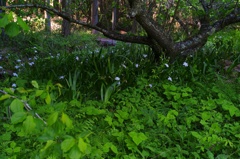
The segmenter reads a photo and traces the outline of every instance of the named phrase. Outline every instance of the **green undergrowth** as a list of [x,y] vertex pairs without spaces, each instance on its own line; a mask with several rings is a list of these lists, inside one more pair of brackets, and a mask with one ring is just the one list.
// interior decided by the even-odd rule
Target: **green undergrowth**
[[109,101],[103,102],[96,100],[89,100],[83,103],[75,99],[69,101],[57,100],[62,98],[62,84],[49,82],[45,85],[40,85],[35,81],[30,82],[31,88],[4,89],[0,98],[1,105],[6,109],[1,109],[2,122],[1,123],[1,131],[6,133],[1,135],[0,139],[1,143],[0,147],[1,151],[0,158],[61,158],[100,158],[124,158],[128,159],[139,158],[208,158],[213,159],[238,158],[240,154],[239,132],[240,126],[238,121],[240,116],[239,93],[234,95],[236,99],[232,100],[228,97],[228,93],[218,89],[218,83],[212,85],[205,91],[194,93],[200,86],[183,86],[169,82],[160,83],[150,87],[149,84],[150,81],[144,78],[139,78],[135,87],[130,87],[118,93],[113,95]]

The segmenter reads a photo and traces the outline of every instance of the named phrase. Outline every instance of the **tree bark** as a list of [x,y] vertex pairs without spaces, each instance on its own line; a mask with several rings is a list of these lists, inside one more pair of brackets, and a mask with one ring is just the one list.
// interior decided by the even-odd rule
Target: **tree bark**
[[[96,26],[98,22],[98,0],[93,0],[92,6],[91,9],[91,24],[94,26]],[[97,30],[93,29],[92,32],[94,34],[98,33],[97,32]]]
[[[70,35],[71,33],[71,24],[69,20],[68,19],[63,17],[62,28],[62,35],[65,37]],[[66,16],[70,17],[70,13],[68,12],[70,12],[69,7],[71,1],[69,0],[62,0],[62,10],[65,12]]]

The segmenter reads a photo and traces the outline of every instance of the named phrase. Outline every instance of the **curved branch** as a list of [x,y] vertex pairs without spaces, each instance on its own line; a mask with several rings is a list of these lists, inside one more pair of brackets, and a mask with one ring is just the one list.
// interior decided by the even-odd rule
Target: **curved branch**
[[193,37],[181,42],[176,43],[174,47],[179,50],[182,54],[186,54],[187,51],[203,45],[206,43],[208,37],[214,33],[215,33],[222,30],[223,29],[227,26],[231,25],[232,24],[240,22],[240,7],[232,12],[223,19],[217,21],[211,25],[207,26],[205,29],[200,31],[199,34],[198,34]]
[[94,25],[81,21],[71,18],[67,13],[61,12],[55,9],[44,5],[34,4],[24,4],[20,5],[14,5],[3,7],[6,8],[10,9],[13,8],[40,8],[48,11],[49,12],[53,13],[69,21],[69,22],[84,26],[85,27],[89,28],[94,29],[100,32],[104,35],[109,38],[126,42],[142,44],[148,45],[150,44],[149,40],[147,36],[134,36],[124,35],[111,31],[104,29],[95,25]]

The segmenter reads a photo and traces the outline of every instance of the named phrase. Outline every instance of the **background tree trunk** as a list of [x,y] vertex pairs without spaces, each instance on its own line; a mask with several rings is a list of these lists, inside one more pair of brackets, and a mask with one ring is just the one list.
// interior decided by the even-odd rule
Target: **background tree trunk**
[[[93,0],[93,2],[91,8],[91,24],[95,26],[96,24],[97,26],[98,20],[98,0]],[[97,31],[93,29],[92,32],[94,34],[98,33],[97,32]]]
[[[51,17],[48,11],[45,10],[44,12],[45,18],[45,30],[51,32]],[[47,5],[50,6],[50,0],[46,0]]]
[[[63,17],[62,28],[62,35],[65,37],[71,34],[71,25],[70,21],[64,18]],[[70,15],[70,11],[69,6],[71,1],[69,0],[62,0],[62,11],[64,11],[69,17]]]

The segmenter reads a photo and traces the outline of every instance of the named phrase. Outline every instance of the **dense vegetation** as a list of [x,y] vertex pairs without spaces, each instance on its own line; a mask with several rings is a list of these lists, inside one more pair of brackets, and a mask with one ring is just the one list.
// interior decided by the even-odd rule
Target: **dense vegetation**
[[[0,88],[1,121],[0,126],[0,155],[0,159],[19,158],[46,158],[50,159],[69,158],[73,159],[82,158],[117,158],[131,159],[148,158],[182,158],[237,159],[240,155],[240,126],[239,122],[240,116],[240,78],[235,66],[240,63],[240,54],[239,41],[240,35],[239,31],[227,31],[211,37],[206,45],[197,53],[189,56],[185,59],[178,59],[173,63],[169,63],[168,58],[162,57],[156,63],[152,50],[145,46],[118,42],[116,46],[102,48],[98,45],[94,36],[81,32],[65,38],[57,34],[50,34],[42,32],[22,34],[10,39],[1,41],[0,68],[1,77]],[[227,69],[224,60],[233,61]]]

